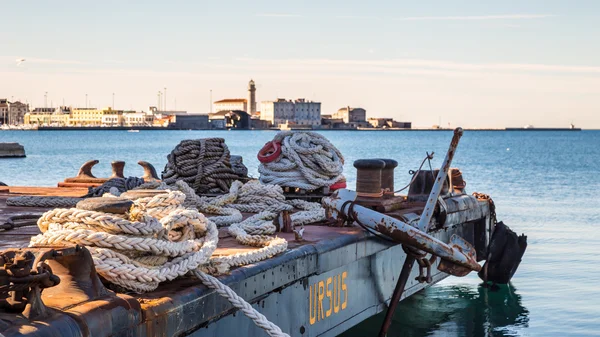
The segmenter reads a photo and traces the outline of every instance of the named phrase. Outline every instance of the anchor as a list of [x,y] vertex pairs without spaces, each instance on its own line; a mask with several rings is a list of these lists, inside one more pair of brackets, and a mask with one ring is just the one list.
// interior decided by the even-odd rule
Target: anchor
[[[446,180],[450,166],[460,139],[463,134],[462,128],[456,128],[448,150],[430,193],[416,228],[405,222],[356,204],[357,192],[344,189],[337,190],[332,196],[323,199],[323,204],[333,216],[340,215],[357,222],[363,226],[387,236],[393,240],[407,246],[409,252],[404,263],[388,308],[384,322],[379,333],[380,337],[385,336],[392,320],[393,314],[397,306],[417,257],[422,258],[427,252],[440,258],[439,270],[457,276],[464,276],[471,271],[481,271],[481,266],[477,263],[475,249],[464,239],[456,235],[452,236],[449,245],[427,234],[443,185]],[[429,277],[423,277],[422,280],[428,281]]]

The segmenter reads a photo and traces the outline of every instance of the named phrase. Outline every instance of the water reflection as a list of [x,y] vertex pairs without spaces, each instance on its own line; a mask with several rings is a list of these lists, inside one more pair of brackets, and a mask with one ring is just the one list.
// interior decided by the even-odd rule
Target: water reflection
[[[400,303],[388,334],[389,337],[446,336],[466,336],[470,337],[491,336],[510,336],[521,335],[522,329],[527,328],[529,320],[529,311],[522,306],[521,297],[512,285],[502,285],[496,291],[480,286],[476,288],[469,286],[442,286],[438,285],[418,293]],[[384,315],[380,314],[365,321],[342,335],[343,337],[356,336],[372,336],[376,335],[383,320]]]

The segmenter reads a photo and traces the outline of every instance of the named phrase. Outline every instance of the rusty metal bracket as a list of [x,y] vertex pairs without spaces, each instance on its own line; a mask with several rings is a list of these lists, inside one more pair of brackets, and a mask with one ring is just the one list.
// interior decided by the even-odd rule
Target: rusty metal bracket
[[280,232],[289,233],[293,232],[293,226],[291,218],[289,212],[284,210],[279,213],[277,217],[273,220],[273,224],[275,225],[276,229],[276,231]]
[[29,249],[10,249],[0,253],[0,308],[8,312],[22,313],[26,317],[32,320],[48,316],[48,311],[41,298],[41,293],[43,289],[55,286],[60,283],[60,278],[53,274],[52,268],[45,261],[59,254],[73,254],[77,248],[70,248],[59,250],[48,248],[31,248]]
[[[431,270],[431,267],[435,262],[437,258],[434,254],[428,259],[425,258],[417,259],[417,263],[419,264],[419,275],[414,279],[416,280],[420,283],[428,282],[426,283],[430,284],[433,282]],[[425,277],[424,273],[425,269],[427,274]]]
[[60,308],[110,294],[104,287],[96,274],[92,258],[88,250],[80,246],[47,246],[43,247],[16,249],[10,249],[0,252],[0,312],[20,313],[26,318],[33,320],[42,319],[50,314],[49,307]]

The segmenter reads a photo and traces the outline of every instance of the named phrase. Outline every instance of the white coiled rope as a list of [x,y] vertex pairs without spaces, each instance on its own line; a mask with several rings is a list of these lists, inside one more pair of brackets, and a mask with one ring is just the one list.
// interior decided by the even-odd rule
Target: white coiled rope
[[308,190],[314,190],[321,187],[328,187],[345,178],[342,174],[344,159],[340,151],[323,136],[315,132],[301,131],[282,131],[275,136],[274,141],[281,142],[281,155],[275,161],[260,164],[258,170],[260,174],[260,181],[265,184],[271,184]]
[[[287,241],[282,238],[272,237],[276,230],[273,221],[279,211],[297,208],[303,210],[291,215],[293,225],[298,226],[325,219],[325,212],[321,205],[300,200],[285,200],[281,187],[250,182],[245,185],[237,181],[233,183],[228,194],[212,199],[198,197],[184,181],[178,181],[175,186],[156,184],[152,186],[159,189],[176,188],[157,195],[133,200],[134,205],[128,214],[112,214],[76,209],[55,209],[45,213],[37,222],[42,234],[31,238],[30,246],[79,244],[87,247],[92,255],[98,273],[107,280],[124,288],[139,292],[155,290],[159,283],[177,278],[191,271],[208,287],[217,291],[273,337],[288,336],[229,288],[207,273],[220,273],[232,267],[250,264],[269,258],[287,249]],[[230,223],[229,232],[239,243],[259,248],[253,251],[226,256],[213,256],[218,240],[218,230],[213,218],[223,223]],[[241,212],[261,211],[242,222]],[[222,215],[208,219],[199,210]]]

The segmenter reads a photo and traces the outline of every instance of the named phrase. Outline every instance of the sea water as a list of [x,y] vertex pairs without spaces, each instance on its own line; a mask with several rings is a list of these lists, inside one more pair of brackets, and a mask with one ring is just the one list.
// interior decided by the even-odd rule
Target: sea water
[[[461,140],[452,166],[461,168],[468,193],[481,192],[491,195],[496,204],[498,217],[518,233],[526,233],[529,245],[523,260],[510,285],[494,291],[481,287],[475,272],[463,278],[451,277],[400,303],[388,336],[600,336],[600,177],[600,131],[557,132],[474,132],[467,131]],[[110,176],[110,161],[126,160],[125,176],[141,176],[143,171],[136,163],[140,160],[150,161],[161,172],[167,160],[166,156],[181,140],[214,137],[224,138],[232,154],[242,155],[250,175],[258,177],[256,152],[276,134],[271,131],[143,131],[136,133],[121,131],[0,131],[0,142],[18,142],[25,146],[27,157],[20,159],[0,159],[0,181],[9,185],[54,186],[65,178],[75,176],[82,163],[93,158],[101,161],[93,170],[97,178]],[[354,188],[356,179],[353,161],[362,158],[391,158],[400,162],[395,172],[395,186],[404,186],[410,179],[408,171],[416,169],[427,153],[435,152],[432,167],[439,168],[453,133],[444,131],[383,132],[379,131],[330,131],[322,133],[345,155],[345,173],[350,188]],[[343,336],[375,336],[384,316],[378,315],[350,330]]]

